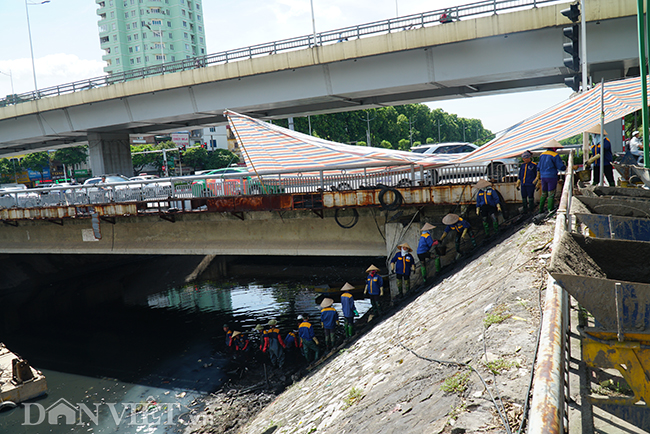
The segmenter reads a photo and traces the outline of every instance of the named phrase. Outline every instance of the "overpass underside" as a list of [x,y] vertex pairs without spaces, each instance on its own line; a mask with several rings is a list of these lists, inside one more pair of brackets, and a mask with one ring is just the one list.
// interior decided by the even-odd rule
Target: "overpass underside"
[[[0,253],[126,254],[205,255],[241,255],[384,256],[392,252],[396,244],[406,241],[413,246],[417,244],[421,222],[438,224],[433,235],[439,237],[442,233],[441,219],[448,211],[459,213],[474,202],[472,187],[468,185],[394,188],[317,193],[240,196],[147,202],[116,203],[103,205],[73,206],[0,210]],[[518,202],[517,191],[513,183],[501,183],[498,187],[506,204]]]

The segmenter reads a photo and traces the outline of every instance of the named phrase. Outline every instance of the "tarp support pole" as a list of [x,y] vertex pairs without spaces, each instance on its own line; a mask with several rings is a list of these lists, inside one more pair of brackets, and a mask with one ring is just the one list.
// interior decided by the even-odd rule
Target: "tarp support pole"
[[642,118],[643,142],[644,164],[645,168],[650,168],[650,157],[648,137],[648,109],[647,86],[647,71],[645,47],[644,5],[643,0],[637,0],[637,13],[639,48],[639,55],[641,88],[642,106]]
[[605,162],[604,123],[605,116],[604,111],[604,78],[601,78],[601,102],[600,125],[600,159],[599,182],[599,186],[604,186],[604,172]]

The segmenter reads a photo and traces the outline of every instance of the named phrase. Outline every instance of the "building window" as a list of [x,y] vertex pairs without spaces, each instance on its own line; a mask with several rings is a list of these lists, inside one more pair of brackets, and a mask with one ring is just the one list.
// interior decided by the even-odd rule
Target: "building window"
[[108,29],[107,25],[103,25],[99,27],[99,32],[102,33],[107,31]]
[[115,53],[119,53],[119,46],[115,46],[114,49],[114,51]]
[[188,33],[186,32],[184,32],[184,38],[187,39],[188,39]]
[[200,32],[204,31],[202,29],[202,26],[198,26],[198,31]]
[[162,20],[152,20],[152,24],[157,25],[162,25]]
[[201,45],[202,44],[205,43],[203,41],[203,37],[199,37],[199,41]]
[[116,29],[116,23],[113,23],[112,26],[112,30],[115,31]]
[[156,60],[164,60],[164,56],[160,55],[156,55]]
[[113,10],[111,13],[111,19],[114,19],[115,17],[115,13]]
[[115,60],[117,65],[118,64],[119,66],[120,62],[120,58],[116,58]]
[[133,35],[134,40],[138,40],[139,38],[139,33],[138,35],[137,33]]
[[171,21],[167,21],[167,26],[171,28],[172,26],[172,25]]
[[141,63],[141,58],[139,57],[136,58],[136,63],[139,64]]
[[149,62],[149,56],[145,56],[145,62]]
[[127,30],[130,30],[131,27],[130,24],[127,24],[126,27]]
[[172,44],[170,44],[170,50],[174,51],[172,50],[174,50],[174,45]]
[[211,132],[216,132],[216,127],[210,127],[209,130]]
[[187,22],[185,21],[183,21],[182,25],[183,23],[183,27],[187,27]]
[[114,1],[113,0],[109,0],[109,5],[111,8],[114,4]]
[[125,11],[125,18],[129,19],[128,18],[128,16],[129,16],[127,11],[126,13]]
[[147,38],[147,34],[145,33],[142,34],[142,39],[146,39]]
[[136,29],[138,27],[138,23],[137,22],[133,22],[133,29]]
[[172,62],[175,61],[175,56],[172,56],[171,59]]
[[203,48],[201,48],[200,52],[201,50],[201,54],[205,54],[205,49]]
[[183,8],[181,12],[182,16],[186,16],[186,12]]
[[130,64],[133,65],[134,63],[134,59],[130,59]]
[[140,51],[140,46],[135,46],[135,51],[138,52]]
[[190,49],[190,48],[189,44],[185,44],[185,50],[189,51]]
[[127,41],[129,41],[129,43],[132,39],[130,35],[127,36]]
[[197,20],[200,21],[201,21],[201,16],[199,15],[197,15]]
[[169,39],[173,39],[172,33],[170,31],[169,35]]
[[129,53],[133,53],[133,47],[129,47]]

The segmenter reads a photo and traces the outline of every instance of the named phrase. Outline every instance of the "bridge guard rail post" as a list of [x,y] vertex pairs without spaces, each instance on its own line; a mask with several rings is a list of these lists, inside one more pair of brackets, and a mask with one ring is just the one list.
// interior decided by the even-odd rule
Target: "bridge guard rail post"
[[[547,280],[546,294],[537,359],[535,366],[533,394],[527,434],[560,434],[564,432],[565,412],[565,377],[566,367],[565,350],[568,327],[568,295],[550,274]],[[570,229],[567,225],[571,222],[570,213],[571,198],[573,190],[573,152],[568,157],[567,170],[560,203],[557,214],[552,249],[554,255],[564,232]]]

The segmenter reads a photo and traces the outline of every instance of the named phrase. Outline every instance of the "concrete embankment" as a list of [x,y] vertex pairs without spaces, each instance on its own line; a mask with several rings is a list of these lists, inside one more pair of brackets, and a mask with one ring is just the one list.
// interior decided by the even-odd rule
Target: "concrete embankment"
[[[432,287],[390,314],[380,319],[372,330],[291,386],[241,429],[239,433],[402,433],[488,432],[505,433],[504,420],[514,429],[519,429],[526,399],[536,345],[541,295],[545,280],[543,270],[548,260],[548,247],[553,231],[553,221],[541,226],[526,226],[473,259],[457,263],[454,268],[445,269]],[[207,402],[206,408],[218,417],[218,403]],[[211,432],[210,428],[193,426],[187,432]]]

